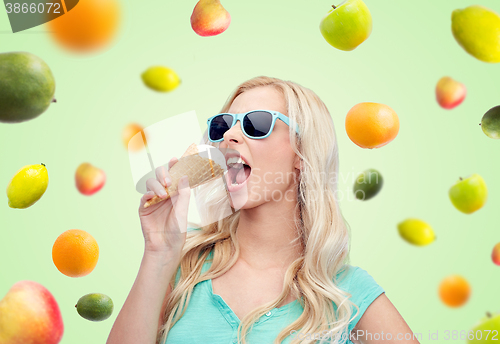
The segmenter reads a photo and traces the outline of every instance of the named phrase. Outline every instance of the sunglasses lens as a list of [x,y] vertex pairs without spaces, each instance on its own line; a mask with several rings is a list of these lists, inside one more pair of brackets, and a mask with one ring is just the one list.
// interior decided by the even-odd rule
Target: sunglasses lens
[[209,130],[209,135],[210,139],[215,141],[218,140],[222,139],[224,134],[230,127],[232,123],[233,119],[233,117],[229,115],[218,115],[212,119]]
[[268,112],[260,111],[256,111],[250,113],[246,115],[243,121],[244,130],[248,133],[247,134],[253,137],[262,137],[266,136],[269,132],[272,124],[272,114]]

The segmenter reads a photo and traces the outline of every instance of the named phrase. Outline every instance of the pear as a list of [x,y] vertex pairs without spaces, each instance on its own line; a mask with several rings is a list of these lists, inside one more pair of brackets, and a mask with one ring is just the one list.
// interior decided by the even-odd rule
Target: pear
[[191,26],[196,33],[201,36],[214,36],[220,34],[226,30],[230,24],[231,20],[231,17],[229,13],[221,4],[219,0],[200,0],[196,5],[191,16]]
[[495,12],[488,8],[478,5],[474,5],[463,9],[458,9],[452,12],[452,32],[459,45],[471,55],[484,62],[492,63],[496,63],[500,62],[500,16]]
[[496,343],[498,339],[497,335],[500,330],[500,312],[492,312],[494,313],[486,312],[486,315],[480,319],[468,333],[467,338],[467,344],[475,344]]
[[329,12],[324,16],[320,23],[320,30],[325,40],[331,45],[339,50],[350,51],[356,48],[370,36],[372,29],[372,16],[366,4],[361,0],[346,0],[337,6],[333,5]]
[[459,177],[459,180],[455,182],[456,183],[449,188],[449,197],[453,205],[460,211],[466,214],[470,214],[482,208],[485,204],[487,200],[488,190],[485,181],[479,174],[474,173],[465,178]]

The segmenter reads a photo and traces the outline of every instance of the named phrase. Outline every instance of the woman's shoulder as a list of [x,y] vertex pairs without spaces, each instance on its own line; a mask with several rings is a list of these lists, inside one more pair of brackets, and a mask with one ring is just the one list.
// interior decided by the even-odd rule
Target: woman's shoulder
[[362,290],[379,286],[373,277],[365,270],[357,266],[346,264],[339,271],[336,276],[337,280],[336,281],[338,285],[349,291]]
[[[359,312],[349,325],[350,330],[355,326],[370,304],[385,291],[367,271],[357,266],[345,265],[345,267],[339,271],[337,279],[337,285],[343,290],[351,295],[350,300],[359,307]],[[352,317],[356,314],[357,310],[353,309]]]

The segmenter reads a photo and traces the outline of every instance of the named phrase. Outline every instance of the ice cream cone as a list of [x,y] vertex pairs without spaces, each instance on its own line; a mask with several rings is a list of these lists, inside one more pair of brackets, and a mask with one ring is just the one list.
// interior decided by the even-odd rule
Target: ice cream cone
[[162,198],[156,196],[144,203],[144,208],[168,199],[178,193],[178,186],[179,180],[187,174],[189,182],[189,187],[194,188],[215,178],[222,176],[224,172],[223,168],[212,160],[204,157],[200,156],[197,146],[193,142],[179,160],[173,165],[169,171],[172,184],[165,188],[168,197]]

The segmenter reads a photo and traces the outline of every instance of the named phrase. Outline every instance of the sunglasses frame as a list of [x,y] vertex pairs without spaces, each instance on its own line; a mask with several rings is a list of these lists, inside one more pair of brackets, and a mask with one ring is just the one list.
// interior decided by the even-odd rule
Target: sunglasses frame
[[[263,139],[268,137],[272,132],[274,128],[276,120],[279,119],[289,126],[290,126],[290,122],[288,117],[279,112],[275,111],[267,110],[254,110],[244,113],[235,114],[227,113],[220,113],[211,117],[207,120],[207,124],[208,130],[207,134],[210,141],[216,143],[224,140],[223,136],[220,140],[212,140],[210,137],[210,126],[213,119],[218,116],[223,115],[228,115],[232,116],[233,120],[232,124],[228,130],[232,128],[238,120],[241,124],[244,118],[249,114],[255,112],[266,112],[272,114],[272,121],[271,126],[269,132],[265,136],[259,137],[254,137],[249,135],[245,130],[243,125],[240,126],[244,134],[248,137],[252,139]],[[299,129],[297,124],[295,130],[299,135]]]

